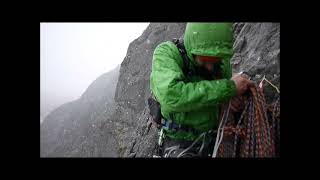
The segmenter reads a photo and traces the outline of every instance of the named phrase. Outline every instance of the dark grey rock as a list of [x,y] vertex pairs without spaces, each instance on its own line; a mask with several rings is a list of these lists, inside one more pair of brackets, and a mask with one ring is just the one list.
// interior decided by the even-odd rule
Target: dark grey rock
[[[264,76],[275,85],[280,89],[280,23],[235,23],[234,28],[235,37],[236,37],[234,45],[234,55],[231,61],[233,68],[233,72],[238,72],[245,71],[253,75],[252,80],[258,83],[262,80],[263,76]],[[271,88],[271,86],[266,84],[265,91],[267,102],[273,101],[278,95],[275,89]]]
[[119,67],[110,72],[103,74],[92,83],[78,100],[67,103],[59,107],[47,116],[41,125],[40,130],[40,153],[41,157],[99,157],[104,156],[113,157],[117,157],[117,142],[113,131],[114,127],[114,123],[108,123],[110,115],[115,111],[115,104],[114,97],[115,89],[119,73]]

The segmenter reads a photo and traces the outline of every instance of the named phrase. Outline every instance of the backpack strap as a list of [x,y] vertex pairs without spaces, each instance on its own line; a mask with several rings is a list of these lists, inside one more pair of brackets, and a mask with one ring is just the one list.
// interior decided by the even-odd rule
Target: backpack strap
[[172,41],[177,47],[183,60],[183,69],[182,69],[185,76],[189,75],[191,73],[189,69],[189,64],[190,60],[188,56],[187,57],[187,52],[186,52],[183,40],[184,39],[180,39],[174,38]]

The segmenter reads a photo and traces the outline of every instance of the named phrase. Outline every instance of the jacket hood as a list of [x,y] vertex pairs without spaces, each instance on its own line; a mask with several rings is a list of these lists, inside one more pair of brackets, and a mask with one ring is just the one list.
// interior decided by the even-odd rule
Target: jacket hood
[[220,57],[224,59],[227,58],[231,58],[233,53],[232,47],[233,45],[233,40],[232,23],[187,23],[184,35],[184,43],[187,53],[188,57],[194,62],[193,54],[194,55],[211,56]]

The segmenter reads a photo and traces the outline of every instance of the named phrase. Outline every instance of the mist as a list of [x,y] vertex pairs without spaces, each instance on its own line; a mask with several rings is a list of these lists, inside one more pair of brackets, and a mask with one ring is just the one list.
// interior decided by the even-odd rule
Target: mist
[[41,103],[40,122],[49,113],[54,109],[67,102],[78,99],[91,83],[102,74],[111,70],[121,63],[125,56],[129,43],[140,36],[150,23],[40,23],[40,99]]

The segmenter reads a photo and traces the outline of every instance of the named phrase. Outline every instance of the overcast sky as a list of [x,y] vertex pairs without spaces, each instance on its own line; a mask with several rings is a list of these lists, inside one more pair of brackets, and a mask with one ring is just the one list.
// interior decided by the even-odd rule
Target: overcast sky
[[40,68],[41,86],[41,101],[49,100],[48,96],[61,96],[67,99],[75,99],[79,98],[89,85],[102,74],[111,70],[121,63],[125,56],[129,43],[140,36],[150,23],[40,23],[40,54],[41,64]]

